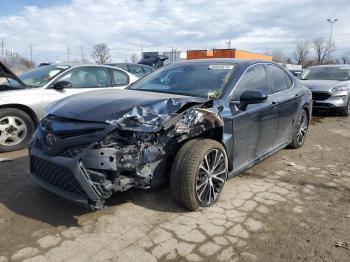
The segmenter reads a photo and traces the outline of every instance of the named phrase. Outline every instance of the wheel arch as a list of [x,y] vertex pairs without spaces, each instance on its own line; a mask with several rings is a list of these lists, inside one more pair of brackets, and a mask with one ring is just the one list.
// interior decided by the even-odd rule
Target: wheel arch
[[308,116],[310,122],[311,120],[312,114],[312,110],[308,104],[305,104],[302,106],[302,110],[305,110]]
[[15,109],[21,110],[22,111],[29,115],[33,122],[35,127],[36,127],[38,123],[38,119],[36,114],[30,107],[20,104],[3,104],[5,105],[0,105],[0,109],[10,108]]

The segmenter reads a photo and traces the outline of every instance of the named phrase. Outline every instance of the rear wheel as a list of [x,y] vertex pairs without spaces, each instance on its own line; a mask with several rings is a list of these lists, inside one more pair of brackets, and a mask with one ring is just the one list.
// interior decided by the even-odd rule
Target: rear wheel
[[342,116],[349,116],[350,114],[350,100],[349,100],[346,106],[340,109],[339,111]]
[[175,202],[192,211],[198,210],[199,208],[209,206],[216,202],[221,193],[227,178],[227,173],[228,167],[226,151],[222,145],[216,141],[208,139],[194,139],[184,144],[177,154],[173,164],[170,180],[170,188],[172,197]]
[[7,152],[16,150],[24,148],[27,145],[34,130],[34,125],[29,115],[22,111],[18,109],[12,108],[5,108],[0,110],[0,152]]
[[293,132],[293,135],[291,144],[289,146],[292,148],[300,148],[304,144],[306,136],[308,131],[309,123],[309,118],[307,112],[304,110],[303,109],[301,113],[299,116]]

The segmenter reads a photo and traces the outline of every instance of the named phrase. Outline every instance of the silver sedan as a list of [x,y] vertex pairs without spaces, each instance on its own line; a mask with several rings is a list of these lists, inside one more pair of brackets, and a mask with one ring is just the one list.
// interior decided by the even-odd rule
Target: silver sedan
[[38,122],[43,116],[45,107],[50,103],[64,97],[79,93],[105,88],[110,88],[123,89],[138,79],[137,77],[124,70],[111,66],[99,65],[89,65],[55,64],[43,66],[34,69],[23,74],[18,77],[2,63],[0,61],[0,152],[12,151],[25,147],[29,141],[32,134]]

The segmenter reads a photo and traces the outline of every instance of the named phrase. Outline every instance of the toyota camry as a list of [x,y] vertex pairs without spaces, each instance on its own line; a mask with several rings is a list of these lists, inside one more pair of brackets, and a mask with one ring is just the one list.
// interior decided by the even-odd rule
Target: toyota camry
[[197,210],[211,205],[217,201],[227,180],[281,149],[286,147],[299,148],[304,144],[312,112],[312,104],[311,93],[290,73],[280,66],[272,62],[228,59],[208,59],[177,62],[159,69],[129,86],[127,90],[105,90],[93,91],[71,96],[55,102],[49,109],[32,138],[30,145],[30,175],[43,187],[78,204],[95,209],[102,208],[105,202],[113,193],[127,190],[131,188],[155,188],[169,180],[171,196],[175,202],[190,210]]

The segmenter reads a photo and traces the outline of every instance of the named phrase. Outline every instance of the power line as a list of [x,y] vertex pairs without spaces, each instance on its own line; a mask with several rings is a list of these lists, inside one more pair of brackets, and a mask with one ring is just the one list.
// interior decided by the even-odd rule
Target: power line
[[70,59],[70,49],[68,45],[67,50],[67,63],[69,63]]
[[32,45],[30,42],[29,46],[30,56],[30,61],[32,65],[33,63],[33,59],[32,52],[33,50],[32,49]]
[[230,37],[229,40],[226,42],[228,46],[228,49],[232,48],[231,47],[231,42],[232,44],[231,39]]
[[84,48],[85,47],[81,46],[81,58],[82,64],[84,61]]
[[1,50],[2,58],[4,55],[4,51],[5,43],[4,39],[1,39]]

